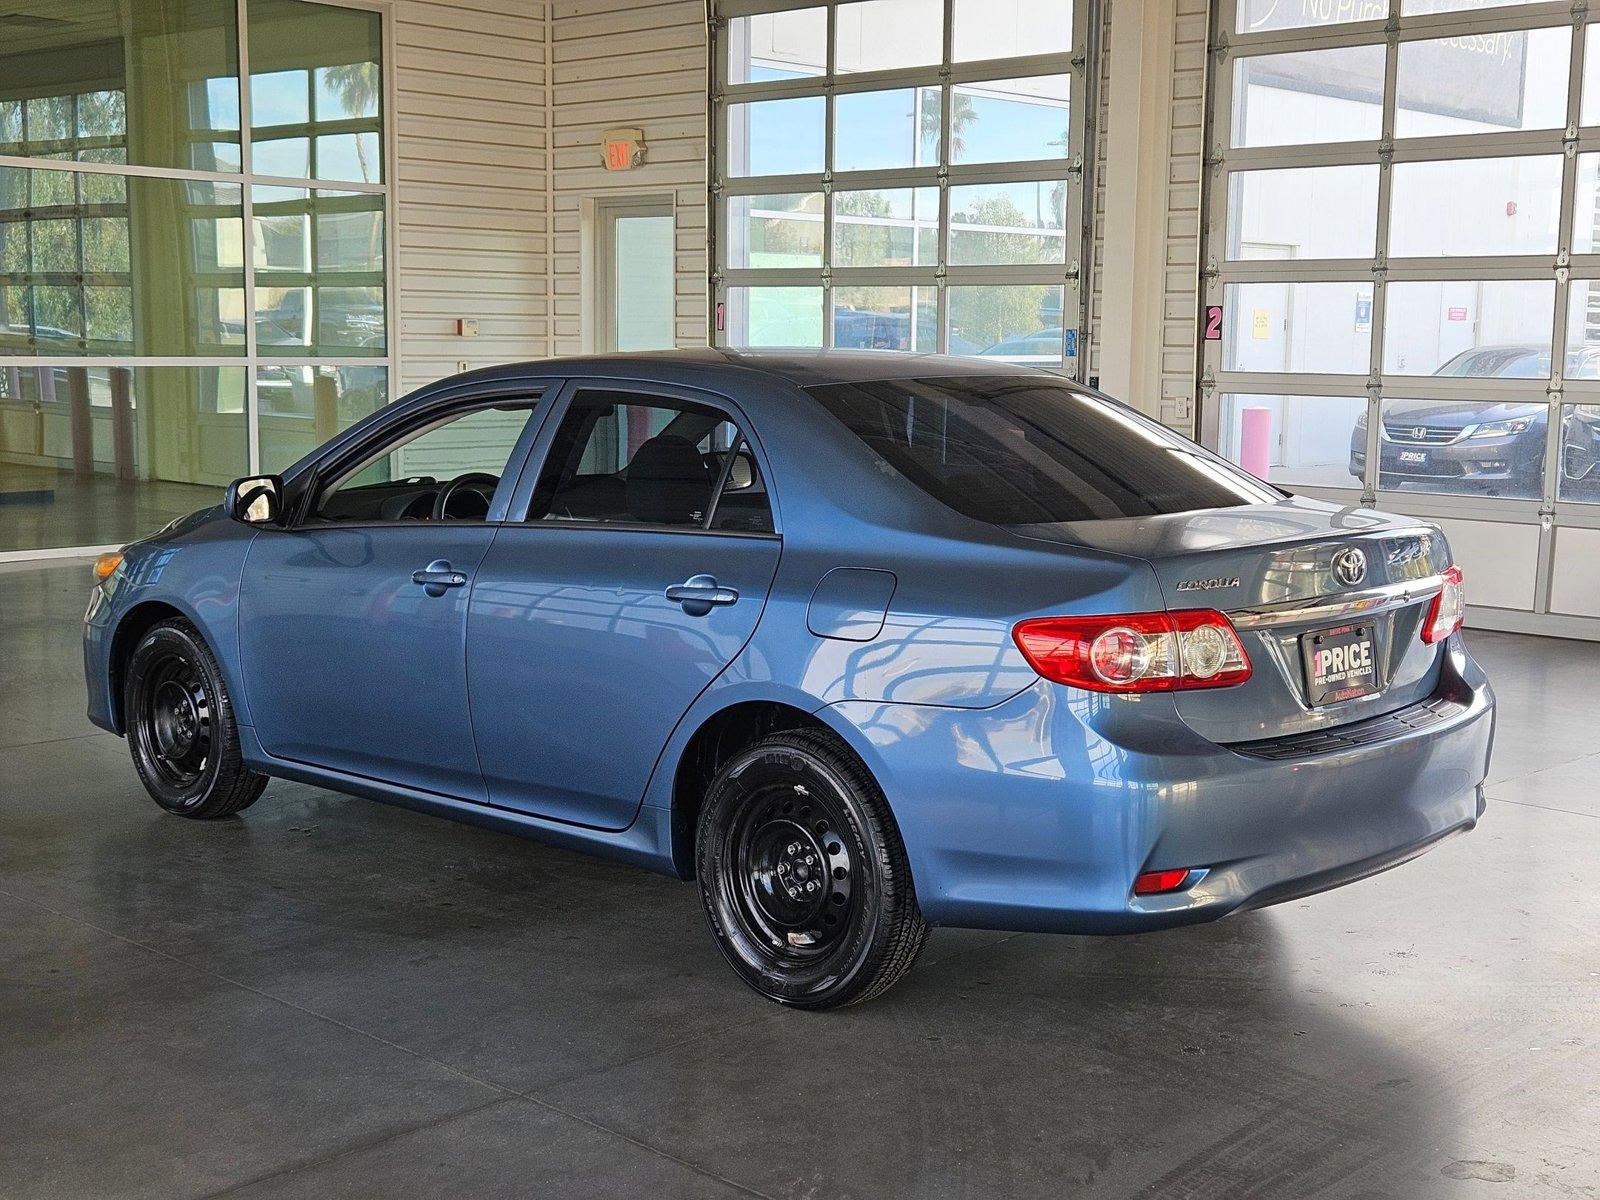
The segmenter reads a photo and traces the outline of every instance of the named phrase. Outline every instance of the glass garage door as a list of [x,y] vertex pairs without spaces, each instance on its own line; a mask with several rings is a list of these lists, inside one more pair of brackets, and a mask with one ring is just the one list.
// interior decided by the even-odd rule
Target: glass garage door
[[714,336],[718,344],[944,351],[1076,371],[1083,318],[1078,284],[1084,244],[1083,192],[1089,0],[874,0],[801,7],[775,0],[724,0],[714,6]]
[[1294,491],[1424,516],[1444,526],[1466,571],[1475,624],[1600,636],[1600,31],[1581,3],[1509,3],[1492,0],[1220,0],[1214,25],[1204,283],[1208,307],[1201,383],[1203,436],[1233,460]]

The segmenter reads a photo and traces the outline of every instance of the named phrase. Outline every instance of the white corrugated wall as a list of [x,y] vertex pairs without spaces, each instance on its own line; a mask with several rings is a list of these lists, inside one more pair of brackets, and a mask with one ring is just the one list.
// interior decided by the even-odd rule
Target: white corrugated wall
[[[391,277],[399,318],[400,377],[395,396],[457,370],[460,361],[473,367],[549,354],[549,271],[547,234],[546,11],[538,0],[400,0],[394,5],[395,159],[398,264]],[[478,338],[458,337],[455,320],[464,317],[479,321]]]
[[[1200,182],[1203,169],[1204,96],[1210,0],[1169,0],[1176,7],[1171,66],[1170,126],[1165,180],[1162,326],[1159,339],[1160,373],[1159,420],[1190,436],[1196,432],[1196,341],[1199,335],[1198,307],[1200,222]],[[1096,135],[1096,166],[1093,193],[1093,245],[1089,324],[1089,376],[1101,374],[1100,326],[1103,315],[1104,242],[1105,234],[1107,137],[1112,121],[1107,105],[1109,94],[1109,28],[1114,6],[1131,0],[1104,0],[1102,12],[1099,94]]]
[[[582,279],[584,200],[613,195],[671,197],[675,218],[676,256],[675,340],[679,346],[703,345],[707,342],[706,177],[708,92],[705,7],[694,0],[556,0],[553,11],[554,241],[550,283],[554,306],[554,353],[578,353],[590,348],[584,331],[593,327]],[[611,127],[643,128],[648,161],[626,174],[607,172],[601,164],[601,134]]]

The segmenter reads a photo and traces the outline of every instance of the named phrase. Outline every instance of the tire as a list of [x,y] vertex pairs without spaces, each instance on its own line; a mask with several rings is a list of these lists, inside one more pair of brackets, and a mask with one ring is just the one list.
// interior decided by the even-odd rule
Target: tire
[[700,893],[715,941],[737,974],[752,988],[777,1003],[804,1009],[828,1009],[872,999],[911,970],[929,931],[918,906],[905,850],[885,797],[863,765],[831,737],[811,730],[773,734],[738,753],[718,770],[709,787],[699,818],[695,855]]
[[149,795],[166,811],[196,820],[227,817],[246,809],[260,797],[268,779],[245,768],[240,757],[238,732],[228,692],[214,655],[194,626],[179,618],[153,626],[138,643],[127,661],[123,697],[128,741],[136,770]]

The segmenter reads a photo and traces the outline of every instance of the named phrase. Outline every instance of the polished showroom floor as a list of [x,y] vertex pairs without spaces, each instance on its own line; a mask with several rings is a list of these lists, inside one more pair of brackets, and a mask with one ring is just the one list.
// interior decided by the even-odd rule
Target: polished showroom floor
[[298,785],[275,784],[248,814],[207,826],[165,816],[143,796],[120,741],[85,724],[77,642],[86,567],[0,568],[0,1197],[70,1197],[858,1197],[1597,1197],[1600,1177],[1600,646],[1479,633],[1468,638],[1493,675],[1502,707],[1488,812],[1477,830],[1398,870],[1330,894],[1187,931],[1112,940],[938,931],[913,976],[878,1002],[827,1016],[781,1011],[742,989],[713,950],[691,887],[566,852]]

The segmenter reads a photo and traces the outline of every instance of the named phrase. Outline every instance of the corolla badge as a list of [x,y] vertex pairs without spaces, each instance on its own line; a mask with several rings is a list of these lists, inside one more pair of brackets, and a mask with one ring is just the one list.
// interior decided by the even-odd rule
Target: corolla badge
[[1365,579],[1367,571],[1367,562],[1365,552],[1358,547],[1350,546],[1342,549],[1333,555],[1331,562],[1333,576],[1342,584],[1353,587],[1359,584]]
[[1240,577],[1234,577],[1219,577],[1183,580],[1178,583],[1176,590],[1181,592],[1188,591],[1201,591],[1240,586]]

